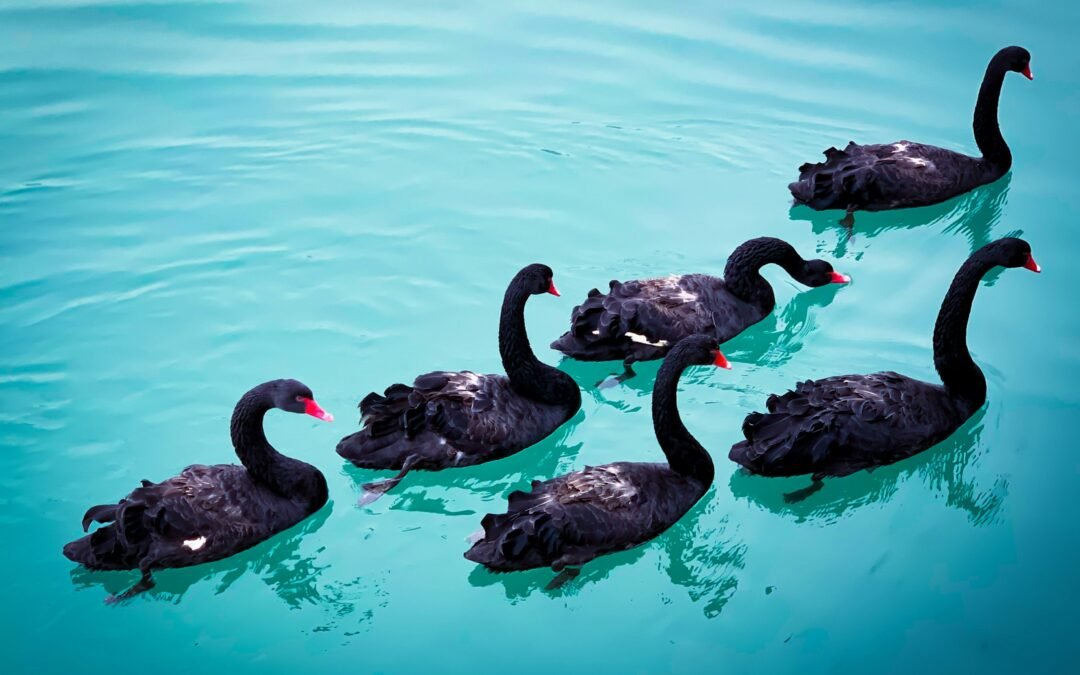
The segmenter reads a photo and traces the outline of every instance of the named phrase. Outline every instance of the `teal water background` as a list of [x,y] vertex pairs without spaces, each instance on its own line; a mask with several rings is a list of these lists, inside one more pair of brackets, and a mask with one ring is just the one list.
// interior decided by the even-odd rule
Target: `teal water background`
[[[622,2],[188,3],[0,0],[0,584],[5,672],[645,672],[1065,672],[1078,663],[1078,406],[1076,166],[1080,137],[1080,61],[1074,40],[1080,12],[1075,3]],[[385,475],[344,466],[333,445],[357,426],[355,403],[367,392],[435,368],[500,370],[495,332],[506,281],[526,262],[549,263],[564,297],[530,300],[527,325],[541,359],[559,362],[547,344],[565,329],[572,305],[609,279],[720,271],[734,246],[759,234],[779,236],[855,277],[853,285],[806,291],[772,268],[778,310],[726,346],[734,370],[696,369],[685,376],[679,397],[685,421],[719,464],[715,486],[679,524],[647,546],[596,561],[562,591],[545,591],[550,571],[494,576],[463,559],[467,535],[516,488],[589,464],[659,458],[647,410],[655,363],[620,390],[592,388],[615,364],[562,364],[585,387],[583,412],[551,438],[509,459],[465,470],[411,475],[396,492],[365,509],[355,506],[361,483]],[[937,308],[954,271],[975,247],[1010,232],[1027,238],[1045,271],[995,274],[975,299],[969,342],[989,381],[989,404],[951,440],[907,462],[832,482],[802,504],[786,505],[781,496],[807,481],[748,478],[725,459],[744,415],[801,378],[890,369],[934,380],[930,339]],[[339,421],[329,425],[282,413],[267,417],[274,445],[324,470],[332,503],[304,524],[236,557],[201,567],[160,572],[156,589],[119,607],[102,604],[136,575],[79,571],[60,554],[87,506],[120,498],[142,479],[163,480],[190,463],[232,462],[227,422],[236,399],[253,384],[275,377],[301,378]],[[1035,81],[1008,76],[999,115],[1016,160],[1012,176],[936,208],[858,216],[855,237],[846,239],[835,214],[790,210],[786,182],[829,145],[911,139],[976,153],[969,124],[975,96],[988,57],[1009,43],[1030,49]]]

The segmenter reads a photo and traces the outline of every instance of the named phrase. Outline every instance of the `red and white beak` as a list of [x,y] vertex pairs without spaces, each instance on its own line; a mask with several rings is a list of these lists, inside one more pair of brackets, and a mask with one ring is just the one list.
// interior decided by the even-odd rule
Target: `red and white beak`
[[848,275],[840,273],[834,271],[830,273],[830,283],[842,284],[846,284],[851,282],[851,277]]
[[723,353],[718,349],[717,350],[713,350],[712,354],[714,358],[713,364],[718,367],[726,369],[731,369],[731,365]]
[[330,413],[326,411],[312,399],[302,397],[298,398],[304,403],[305,407],[304,413],[325,422],[331,422],[334,420],[334,416]]
[[1036,273],[1041,273],[1041,267],[1035,260],[1031,254],[1029,253],[1026,261],[1023,266],[1027,269],[1032,271]]
[[1033,80],[1033,76],[1029,63],[1021,72],[1028,80]]
[[548,287],[547,292],[555,296],[562,296],[558,290],[555,285],[553,280],[551,280]]

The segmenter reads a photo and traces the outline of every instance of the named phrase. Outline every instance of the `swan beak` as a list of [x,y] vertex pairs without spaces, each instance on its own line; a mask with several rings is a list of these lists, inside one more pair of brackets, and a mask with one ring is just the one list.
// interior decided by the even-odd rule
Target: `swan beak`
[[719,349],[713,351],[714,360],[713,363],[715,366],[726,369],[731,369],[731,365],[725,356]]
[[851,277],[848,275],[840,273],[833,271],[830,275],[830,283],[846,284],[851,282]]
[[555,296],[562,296],[558,290],[555,285],[553,280],[551,280],[548,287],[547,292]]
[[1041,273],[1041,267],[1035,260],[1029,253],[1026,261],[1023,266],[1027,269],[1032,271],[1036,273]]
[[331,422],[334,420],[334,416],[330,413],[326,411],[313,400],[304,398],[303,401],[305,405],[304,413],[323,421],[327,422]]
[[1026,65],[1022,73],[1028,80],[1033,80],[1033,75],[1031,70],[1030,65]]

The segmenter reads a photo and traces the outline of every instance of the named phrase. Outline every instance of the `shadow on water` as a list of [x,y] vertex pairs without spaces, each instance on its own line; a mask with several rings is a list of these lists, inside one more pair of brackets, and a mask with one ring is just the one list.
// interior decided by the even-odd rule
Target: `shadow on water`
[[729,523],[722,518],[715,528],[701,529],[702,516],[712,515],[716,507],[714,487],[682,519],[657,538],[631,550],[602,556],[584,565],[579,575],[559,588],[549,589],[548,584],[557,576],[548,568],[508,573],[495,573],[477,564],[469,576],[469,583],[475,587],[502,586],[508,600],[517,602],[538,593],[554,598],[578,595],[590,585],[606,580],[617,568],[640,563],[649,549],[659,549],[665,556],[664,569],[672,584],[685,588],[693,602],[702,604],[704,614],[710,618],[719,615],[738,587],[737,572],[745,567],[746,546],[729,535],[725,536]]
[[[333,501],[316,514],[290,529],[241,553],[222,560],[186,568],[159,570],[154,573],[156,586],[132,600],[148,599],[179,604],[188,590],[197,584],[213,579],[217,580],[215,594],[222,595],[245,574],[256,574],[288,606],[295,609],[305,605],[323,605],[340,615],[352,612],[353,604],[344,602],[340,589],[320,588],[320,577],[328,566],[318,564],[316,555],[305,555],[300,552],[301,541],[322,527],[332,512]],[[98,586],[111,595],[119,594],[131,586],[138,578],[137,571],[111,572],[92,571],[80,566],[71,571],[71,580],[79,590]]]
[[909,476],[916,475],[934,492],[944,496],[947,505],[965,512],[973,525],[980,526],[994,521],[1004,502],[1008,486],[1007,480],[1000,476],[990,488],[983,489],[967,475],[983,449],[980,444],[986,408],[984,407],[952,436],[936,446],[909,459],[868,472],[862,471],[847,477],[826,479],[823,489],[800,502],[786,503],[784,494],[810,484],[810,477],[772,478],[751,475],[740,468],[730,477],[729,486],[735,498],[744,498],[764,509],[800,522],[809,521],[834,522],[855,510],[876,503],[881,504],[890,500]]
[[[465,489],[483,498],[493,499],[535,479],[546,479],[567,471],[580,451],[583,444],[570,442],[577,428],[585,419],[584,411],[579,411],[576,415],[543,440],[508,457],[473,466],[437,471],[413,471],[396,487],[379,500],[364,508],[378,510],[394,510],[415,511],[447,516],[472,515],[477,513],[471,509],[454,508],[450,501],[434,494],[455,489]],[[355,485],[357,497],[361,494],[363,484],[389,476],[396,472],[360,469],[345,460],[342,471]]]
[[[925,207],[874,212],[856,211],[854,228],[850,230],[838,222],[844,212],[836,210],[817,211],[801,205],[793,206],[789,213],[790,220],[810,222],[814,233],[820,235],[830,234],[836,236],[831,248],[836,258],[844,258],[861,238],[870,239],[891,230],[942,226],[943,233],[958,233],[964,236],[972,253],[992,240],[992,230],[999,221],[1007,199],[1012,176],[1011,171],[997,181],[942,203]],[[819,250],[828,250],[829,244],[823,240],[819,244]]]

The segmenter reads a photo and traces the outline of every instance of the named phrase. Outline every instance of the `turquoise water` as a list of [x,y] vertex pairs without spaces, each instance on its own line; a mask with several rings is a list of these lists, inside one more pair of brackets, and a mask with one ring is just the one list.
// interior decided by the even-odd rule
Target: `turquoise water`
[[[859,4],[855,3],[647,3],[210,3],[0,1],[0,510],[5,672],[380,672],[948,672],[1061,672],[1077,662],[1080,462],[1071,425],[1078,407],[1077,225],[1074,206],[1080,66],[1072,32],[1080,11],[1066,3]],[[466,470],[411,475],[396,492],[366,508],[355,507],[361,483],[386,475],[347,467],[332,449],[356,424],[355,403],[367,392],[437,367],[497,371],[497,305],[513,272],[534,260],[552,265],[563,297],[530,300],[526,321],[540,356],[558,362],[546,344],[565,329],[571,306],[608,279],[720,270],[735,245],[758,234],[779,236],[855,277],[852,285],[806,291],[772,268],[778,311],[725,346],[734,370],[696,369],[685,376],[679,398],[686,423],[719,462],[715,486],[684,520],[648,546],[595,561],[561,591],[545,591],[550,571],[494,576],[462,559],[466,536],[517,487],[589,464],[659,458],[647,413],[655,363],[619,390],[592,389],[614,364],[562,364],[585,388],[583,412],[548,440],[509,459]],[[1004,272],[983,285],[973,311],[970,344],[989,381],[988,405],[951,440],[909,461],[834,482],[801,504],[787,506],[780,496],[806,482],[742,476],[725,457],[745,413],[801,378],[889,369],[932,380],[930,336],[937,307],[955,270],[975,246],[1008,233],[1023,233],[1045,272]],[[117,607],[102,604],[136,575],[79,571],[59,554],[88,506],[122,497],[143,478],[163,480],[189,463],[234,462],[227,431],[232,405],[249,386],[277,376],[302,379],[339,421],[330,425],[282,413],[268,417],[268,435],[280,449],[321,467],[330,484],[331,504],[304,524],[234,558],[196,568],[160,572],[156,590]],[[1006,79],[1001,122],[1016,159],[1011,177],[947,204],[914,211],[858,215],[855,237],[846,239],[833,214],[790,209],[785,183],[829,145],[911,139],[974,152],[970,114],[986,60],[1007,43],[1029,48],[1036,80]]]

